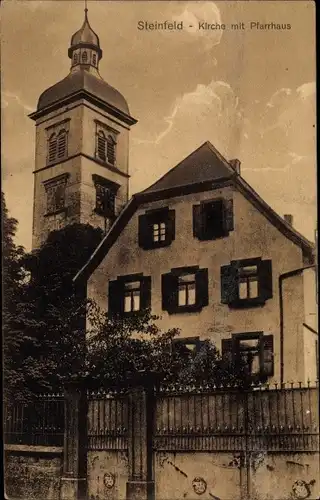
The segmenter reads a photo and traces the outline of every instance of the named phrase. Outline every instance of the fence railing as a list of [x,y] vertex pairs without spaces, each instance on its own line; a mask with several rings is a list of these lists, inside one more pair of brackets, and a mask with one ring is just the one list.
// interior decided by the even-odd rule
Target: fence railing
[[[274,387],[266,386],[252,390],[243,390],[201,387],[171,387],[159,390],[155,394],[154,422],[152,445],[155,450],[172,451],[266,451],[270,452],[285,451],[318,451],[319,444],[318,387],[300,386]],[[4,437],[7,444],[62,446],[64,437],[64,398],[62,394],[42,395],[28,405],[19,404],[5,409],[4,418]],[[108,392],[107,391],[87,392],[88,404],[87,424],[88,428],[88,450],[128,450],[129,406],[126,391]]]
[[63,447],[64,431],[64,399],[63,394],[43,394],[37,396],[36,400],[28,404],[17,404],[5,407],[4,416],[4,443],[9,444],[53,446]]
[[88,393],[88,450],[126,450],[128,446],[128,403],[125,393],[120,391],[115,392],[96,391]]
[[308,386],[303,388],[300,383],[299,387],[279,388],[263,387],[248,391],[196,388],[192,388],[186,393],[184,388],[173,387],[160,391],[157,397],[153,445],[156,450],[177,451],[246,451],[316,451],[319,447],[318,389]]

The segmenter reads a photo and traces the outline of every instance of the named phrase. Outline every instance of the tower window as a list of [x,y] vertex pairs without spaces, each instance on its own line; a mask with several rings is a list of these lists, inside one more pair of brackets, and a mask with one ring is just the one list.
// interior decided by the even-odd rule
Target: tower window
[[73,59],[74,59],[74,63],[77,64],[78,62],[78,56],[75,52]]
[[64,159],[67,155],[67,130],[63,129],[57,134],[55,133],[50,136],[48,143],[48,163],[52,163],[59,160]]
[[110,135],[106,136],[103,130],[99,130],[97,134],[96,155],[99,159],[110,164],[111,165],[115,165],[116,157],[116,152],[115,150],[116,146],[116,142],[114,138]]
[[85,63],[87,62],[87,53],[85,50],[82,55],[82,62]]
[[93,54],[92,58],[92,62],[95,67],[96,64],[96,54]]
[[116,195],[119,185],[115,184],[108,180],[95,174],[92,176],[95,187],[96,193],[96,199],[95,212],[100,215],[105,216],[103,217],[113,218],[115,214],[115,205]]
[[65,202],[66,186],[68,174],[63,175],[45,182],[44,186],[46,191],[47,199],[47,210],[46,215],[51,215],[60,212],[65,209]]

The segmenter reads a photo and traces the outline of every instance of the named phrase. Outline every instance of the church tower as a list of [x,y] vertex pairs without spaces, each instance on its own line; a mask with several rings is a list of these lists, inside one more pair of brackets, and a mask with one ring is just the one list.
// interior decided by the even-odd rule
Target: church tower
[[42,93],[38,101],[37,110],[28,116],[36,122],[36,140],[34,184],[33,237],[33,248],[37,248],[44,242],[51,231],[73,223],[88,223],[107,231],[110,226],[128,200],[128,179],[129,134],[130,126],[137,122],[130,114],[127,102],[121,94],[102,79],[99,73],[99,63],[102,57],[99,38],[89,25],[87,8],[82,27],[72,36],[68,55],[71,60],[71,67],[68,76]]

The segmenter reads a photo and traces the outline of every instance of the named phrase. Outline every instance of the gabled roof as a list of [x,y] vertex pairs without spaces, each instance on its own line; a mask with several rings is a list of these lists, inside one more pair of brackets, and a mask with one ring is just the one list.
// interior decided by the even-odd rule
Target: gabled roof
[[153,184],[139,194],[155,193],[164,190],[186,186],[201,182],[212,181],[217,181],[223,179],[230,178],[236,173],[230,165],[214,147],[211,143],[207,141],[178,164],[170,170],[163,176]]
[[240,192],[281,232],[289,239],[299,246],[306,255],[312,260],[315,246],[289,224],[272,209],[240,175],[214,147],[210,142],[206,142],[181,162],[148,188],[134,195],[114,222],[109,231],[80,271],[75,276],[74,281],[81,279],[87,279],[101,262],[137,209],[142,204],[150,201],[185,195],[189,193],[206,191],[224,186],[231,185]]

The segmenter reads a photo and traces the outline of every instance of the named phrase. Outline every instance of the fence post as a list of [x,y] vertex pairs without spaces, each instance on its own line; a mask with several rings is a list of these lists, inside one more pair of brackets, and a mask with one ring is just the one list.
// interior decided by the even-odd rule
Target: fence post
[[64,442],[63,465],[63,474],[61,479],[60,494],[60,500],[87,500],[87,399],[85,390],[79,383],[71,383],[65,389],[65,419]]
[[126,500],[153,500],[154,496],[153,459],[152,440],[154,405],[154,400],[153,387],[148,384],[141,384],[130,391],[129,396],[129,444],[128,448],[129,468],[129,478],[126,488]]

